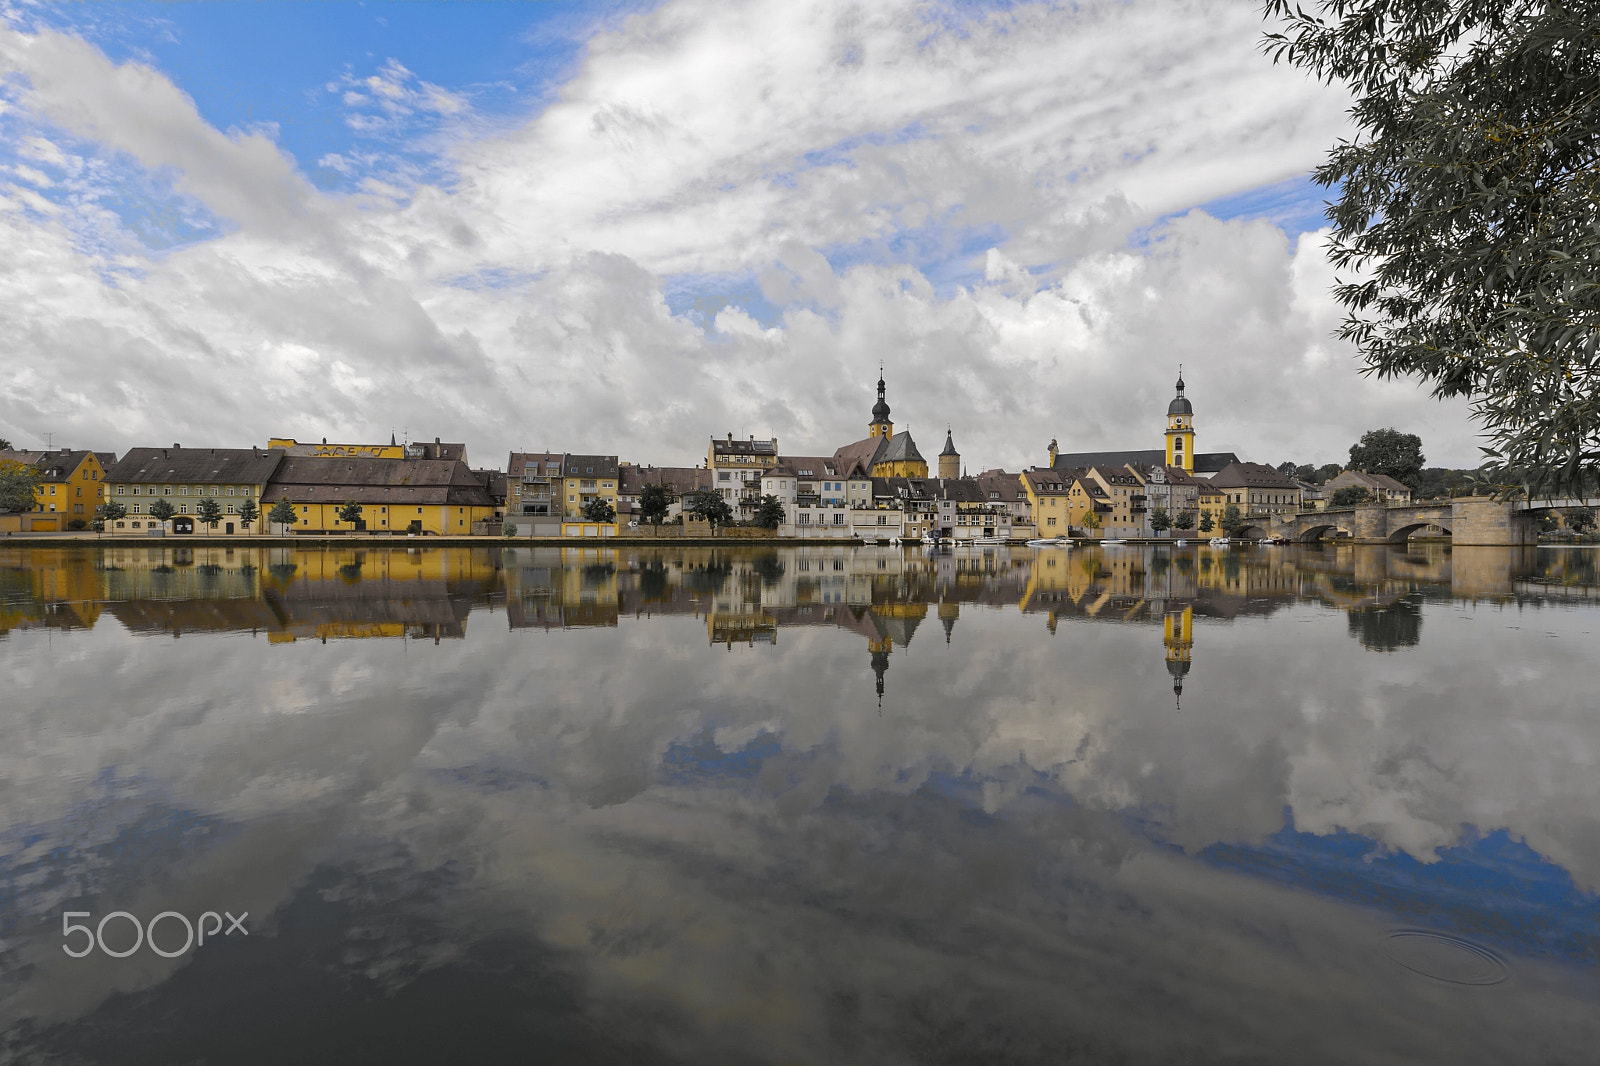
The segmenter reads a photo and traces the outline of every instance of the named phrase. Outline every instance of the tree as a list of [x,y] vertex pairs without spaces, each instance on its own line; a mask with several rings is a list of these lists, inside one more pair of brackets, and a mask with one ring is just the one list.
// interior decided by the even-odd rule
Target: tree
[[291,502],[285,497],[274,504],[267,516],[269,521],[284,527],[294,525],[297,520],[297,515]]
[[1359,442],[1350,448],[1350,469],[1386,475],[1416,489],[1424,462],[1420,437],[1413,434],[1405,434],[1392,428],[1371,430],[1364,434]]
[[1280,464],[1276,467],[1277,471],[1287,477],[1295,477],[1297,472],[1300,468],[1299,465],[1293,462],[1285,462]]
[[1244,523],[1244,516],[1237,505],[1230,503],[1224,509],[1220,522],[1221,531],[1224,536],[1232,537]]
[[223,512],[219,503],[214,499],[207,497],[201,501],[197,510],[197,518],[213,530],[223,517]]
[[1202,514],[1197,530],[1204,533],[1211,533],[1215,527],[1211,511],[1207,511]]
[[759,527],[769,529],[777,529],[784,521],[786,517],[782,501],[775,496],[770,494],[761,496],[754,518],[754,524]]
[[248,498],[240,505],[238,516],[243,528],[247,530],[256,522],[260,514],[259,510],[253,498]]
[[1316,470],[1316,483],[1320,485],[1325,483],[1338,475],[1343,470],[1338,464],[1334,463],[1332,464],[1326,464]]
[[0,460],[0,512],[24,512],[32,510],[36,504],[35,490],[41,480],[41,471],[35,465],[9,460]]
[[173,517],[176,512],[172,504],[163,498],[157,500],[149,506],[148,513],[160,522],[164,523]]
[[1327,215],[1334,226],[1329,248],[1336,269],[1362,272],[1333,290],[1348,313],[1338,333],[1359,346],[1369,372],[1385,378],[1415,375],[1430,383],[1435,397],[1469,396],[1490,440],[1489,465],[1501,482],[1519,483],[1536,495],[1578,493],[1600,472],[1600,234],[1593,212],[1600,197],[1600,45],[1593,4],[1532,0],[1267,0],[1266,10],[1285,24],[1263,42],[1269,55],[1354,89],[1356,135],[1333,147],[1314,180],[1340,193]]
[[1184,509],[1177,514],[1173,520],[1173,526],[1180,531],[1186,531],[1194,528],[1196,523],[1196,519],[1194,511],[1189,509]]
[[1580,507],[1570,509],[1565,512],[1565,519],[1569,527],[1576,533],[1583,535],[1596,528],[1596,514],[1594,509],[1589,507]]
[[95,510],[95,517],[103,522],[110,521],[114,522],[125,518],[128,512],[126,508],[121,502],[114,500],[110,500],[97,506]]
[[338,521],[355,525],[361,521],[364,509],[360,504],[351,501],[345,503],[338,509],[336,517]]
[[1360,486],[1348,486],[1334,491],[1329,501],[1329,506],[1339,508],[1357,506],[1371,502],[1371,494],[1368,489]]
[[1172,527],[1173,521],[1165,507],[1157,506],[1150,514],[1150,526],[1155,533],[1159,534],[1164,532]]
[[1091,509],[1085,512],[1083,516],[1082,523],[1085,527],[1091,531],[1097,530],[1103,525],[1102,520],[1097,512]]
[[610,523],[615,521],[616,515],[614,507],[610,501],[603,497],[596,496],[584,502],[581,508],[581,512],[585,520],[600,523]]
[[640,493],[639,504],[641,517],[649,524],[659,527],[666,518],[672,498],[672,492],[665,484],[644,485]]
[[726,524],[734,518],[732,509],[719,493],[713,490],[704,490],[689,496],[689,512],[715,526]]
[[0,438],[0,451],[7,451],[12,450],[12,444],[8,439]]

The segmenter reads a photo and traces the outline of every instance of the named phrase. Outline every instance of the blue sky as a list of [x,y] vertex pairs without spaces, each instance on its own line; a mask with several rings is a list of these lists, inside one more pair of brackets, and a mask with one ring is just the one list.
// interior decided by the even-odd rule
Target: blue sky
[[[3,278],[0,329],[38,368],[28,402],[0,403],[0,434],[27,441],[44,433],[119,448],[181,428],[190,439],[281,434],[365,437],[394,425],[429,425],[497,454],[538,422],[573,448],[691,462],[706,424],[785,434],[815,450],[859,435],[856,386],[885,361],[902,409],[920,424],[962,423],[982,467],[1024,464],[1053,435],[1082,448],[1142,444],[1179,360],[1196,369],[1217,399],[1206,425],[1217,448],[1323,463],[1373,425],[1407,425],[1445,462],[1476,457],[1463,407],[1442,410],[1410,385],[1363,380],[1337,344],[1321,251],[1299,239],[1320,226],[1323,195],[1306,177],[1345,126],[1343,96],[1259,56],[1260,14],[1251,0],[1084,4],[660,0],[656,3],[137,4],[0,7],[0,227],[29,269]],[[266,406],[211,388],[174,419],[148,402],[153,381],[187,391],[216,364],[273,368],[277,396]],[[826,386],[796,398],[781,383],[795,366]],[[953,374],[971,411],[940,410]],[[1341,410],[1304,410],[1310,395],[1342,396]]]

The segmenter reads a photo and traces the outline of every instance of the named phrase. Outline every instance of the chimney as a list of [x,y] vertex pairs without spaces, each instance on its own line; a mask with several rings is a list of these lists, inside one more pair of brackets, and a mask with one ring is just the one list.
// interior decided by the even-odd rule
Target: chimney
[[181,447],[181,445],[177,442],[173,442],[175,443],[171,446],[175,449],[177,449]]

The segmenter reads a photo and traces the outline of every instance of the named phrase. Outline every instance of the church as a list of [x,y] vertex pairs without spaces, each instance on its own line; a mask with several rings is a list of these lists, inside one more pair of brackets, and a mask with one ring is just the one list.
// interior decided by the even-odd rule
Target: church
[[1180,469],[1191,476],[1207,479],[1240,461],[1234,452],[1196,453],[1195,447],[1194,413],[1192,403],[1185,397],[1185,385],[1180,368],[1175,397],[1170,401],[1167,414],[1166,445],[1163,449],[1061,453],[1056,440],[1052,439],[1048,447],[1049,467],[1064,472],[1092,468],[1119,468],[1131,463],[1152,467],[1170,467]]
[[[869,435],[861,440],[837,449],[833,456],[846,468],[858,467],[871,477],[928,478],[929,472],[928,463],[921,454],[909,432],[895,433],[886,396],[886,386],[881,369],[877,387],[878,399],[872,410],[872,421],[868,424]],[[941,476],[947,468],[959,469],[959,457],[947,433],[946,452],[940,456]]]

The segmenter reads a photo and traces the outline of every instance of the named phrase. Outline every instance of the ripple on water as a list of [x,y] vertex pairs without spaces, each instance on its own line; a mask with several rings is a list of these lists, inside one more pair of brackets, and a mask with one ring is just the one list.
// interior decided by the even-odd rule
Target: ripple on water
[[1500,984],[1509,978],[1510,972],[1506,963],[1492,951],[1458,937],[1425,930],[1398,930],[1389,934],[1386,953],[1397,964],[1413,972],[1437,980],[1460,985],[1485,986]]

